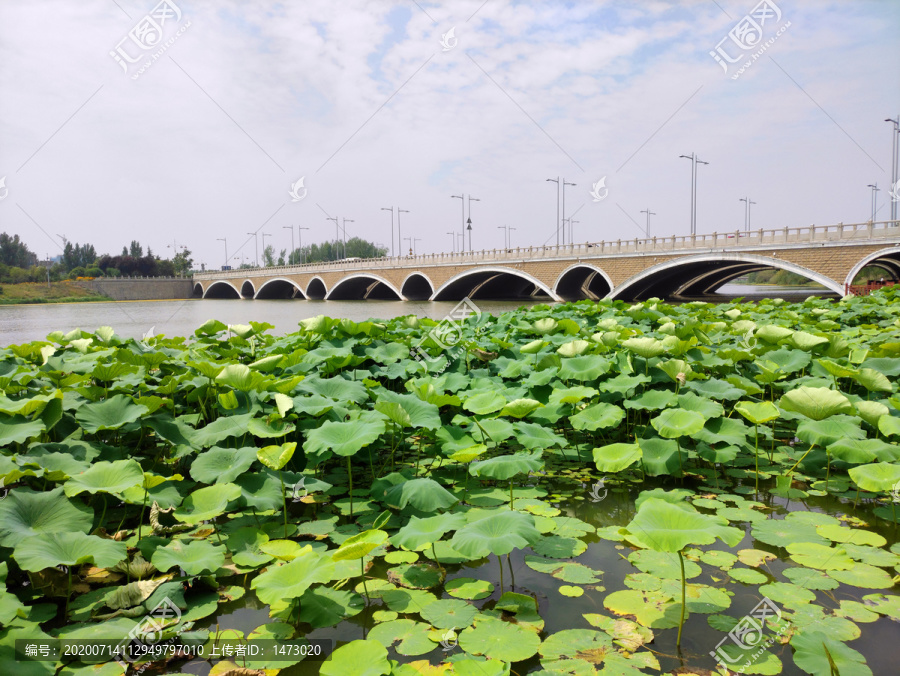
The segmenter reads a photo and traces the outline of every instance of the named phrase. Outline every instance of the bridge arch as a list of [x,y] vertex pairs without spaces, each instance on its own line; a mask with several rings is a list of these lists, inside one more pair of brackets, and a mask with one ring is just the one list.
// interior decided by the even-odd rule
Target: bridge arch
[[882,249],[866,256],[857,263],[850,271],[844,281],[845,294],[847,292],[854,279],[865,266],[873,266],[882,268],[896,280],[900,280],[900,246],[895,246]]
[[204,295],[204,291],[203,286],[199,281],[193,285],[192,294],[192,298],[202,298]]
[[403,282],[400,290],[403,297],[409,300],[429,300],[434,294],[434,287],[432,283],[425,274],[417,271],[408,275]]
[[842,285],[830,278],[812,270],[777,258],[739,253],[708,253],[674,259],[652,266],[624,281],[610,294],[610,298],[626,300],[642,300],[653,297],[689,296],[711,293],[732,279],[748,273],[768,268],[782,269],[805,277],[820,284],[838,295],[845,294]]
[[299,285],[295,281],[280,277],[267,280],[256,292],[254,299],[289,299],[298,298],[305,299],[303,292]]
[[612,290],[614,286],[608,274],[598,267],[585,263],[579,263],[569,267],[560,274],[553,288],[553,293],[564,300],[571,301],[585,299],[598,300],[607,296]]
[[319,276],[315,276],[308,282],[305,294],[306,298],[313,300],[322,300],[326,298],[327,294],[327,288],[323,280]]
[[545,296],[558,301],[556,294],[540,280],[521,270],[503,267],[478,267],[455,275],[442,285],[434,294],[433,300],[460,300],[464,297],[490,299],[524,299]]
[[216,298],[239,299],[241,295],[237,288],[230,281],[223,281],[219,280],[210,284],[203,295],[203,298]]
[[369,273],[354,273],[343,278],[333,286],[326,296],[326,300],[404,300],[403,295],[393,284],[380,276]]
[[252,299],[255,295],[256,291],[255,287],[253,283],[250,279],[246,279],[241,286],[240,294],[242,298]]

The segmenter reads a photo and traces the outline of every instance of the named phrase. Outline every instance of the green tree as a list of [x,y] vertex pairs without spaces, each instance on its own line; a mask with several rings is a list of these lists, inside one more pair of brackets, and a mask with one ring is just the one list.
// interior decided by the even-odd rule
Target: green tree
[[182,248],[182,250],[176,254],[172,260],[174,266],[175,274],[182,275],[190,272],[193,266],[192,252],[186,248]]
[[275,265],[274,253],[274,249],[273,245],[269,244],[264,248],[263,255],[263,263],[265,267],[270,267]]
[[123,247],[123,255],[129,255],[134,258],[143,258],[143,248],[139,242],[132,239],[129,250],[126,251]]
[[11,266],[26,268],[37,263],[37,258],[20,239],[17,234],[11,237],[5,232],[0,234],[0,263]]

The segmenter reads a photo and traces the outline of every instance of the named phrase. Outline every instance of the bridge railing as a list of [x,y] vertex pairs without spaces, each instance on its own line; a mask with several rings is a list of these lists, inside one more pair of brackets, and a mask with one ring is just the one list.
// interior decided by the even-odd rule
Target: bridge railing
[[495,262],[610,255],[672,252],[694,250],[727,249],[746,246],[793,245],[847,241],[861,241],[900,237],[900,221],[868,222],[863,223],[805,226],[796,228],[762,229],[750,231],[719,232],[581,243],[563,245],[522,247],[464,252],[442,253],[323,262],[221,271],[206,271],[193,274],[195,279],[230,279],[250,276],[261,271],[268,275],[337,271],[351,273],[355,270],[368,271],[401,267],[405,268],[439,265],[470,265],[490,261]]

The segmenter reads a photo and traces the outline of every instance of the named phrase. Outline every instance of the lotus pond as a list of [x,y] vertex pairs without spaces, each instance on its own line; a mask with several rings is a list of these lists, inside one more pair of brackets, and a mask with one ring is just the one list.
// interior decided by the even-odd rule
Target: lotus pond
[[[210,320],[188,338],[122,339],[110,328],[49,334],[47,340],[0,348],[0,673],[104,676],[139,673],[384,675],[627,674],[895,674],[900,617],[898,520],[900,496],[900,298],[881,292],[865,297],[743,303],[582,302],[439,322],[412,317],[358,323],[321,317],[301,321],[299,332],[273,337],[268,324],[230,325]],[[168,645],[172,650],[135,660],[85,655],[54,660],[27,659],[18,640]],[[330,659],[209,657],[215,645],[331,640]]]

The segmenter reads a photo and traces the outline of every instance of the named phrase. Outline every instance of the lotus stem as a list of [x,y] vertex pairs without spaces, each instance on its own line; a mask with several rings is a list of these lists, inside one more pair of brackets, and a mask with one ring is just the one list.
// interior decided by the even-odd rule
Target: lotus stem
[[788,472],[788,474],[791,474],[796,468],[805,458],[814,447],[815,446],[814,444],[810,446],[810,447]]
[[102,528],[105,519],[105,515],[107,510],[107,498],[105,493],[102,494],[103,500],[103,508],[100,519],[98,523],[98,528]]
[[511,512],[514,509],[513,504],[513,482],[511,478],[510,481],[510,508]]
[[368,605],[369,601],[368,593],[366,584],[365,567],[364,562],[365,556],[360,558],[361,570],[362,581],[365,595],[366,599],[366,605]]
[[281,489],[283,502],[284,524],[284,537],[287,538],[288,537],[287,528],[287,516],[286,497],[282,471],[279,469],[279,476],[281,484]]
[[352,472],[351,465],[350,456],[347,456],[346,460],[347,464],[347,468],[349,485],[350,511],[350,517],[353,518],[353,493]]
[[71,590],[71,566],[67,566],[67,585],[66,600],[64,618],[66,622],[68,622],[69,602]]
[[686,581],[684,563],[682,552],[679,549],[678,553],[681,571],[682,580],[681,611],[676,646],[677,649],[680,653],[680,645],[683,625],[684,623],[686,600]]
[[440,570],[444,573],[444,570],[440,562],[436,553],[435,543],[433,542],[431,544],[432,548],[432,552],[435,562]]
[[138,541],[140,541],[142,537],[142,528],[143,516],[146,506],[147,499],[148,495],[148,490],[145,484],[145,493],[140,515],[139,519],[138,536]]
[[758,424],[754,422],[755,442],[755,475],[756,473],[755,481],[755,500],[757,496],[759,488],[759,480],[758,457]]
[[504,584],[503,579],[503,573],[502,558],[501,560],[499,553],[497,556],[498,562],[500,569],[500,589],[501,595],[503,592],[503,588]]

